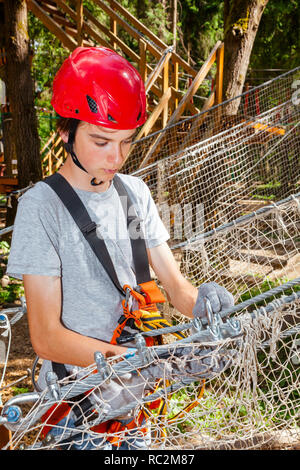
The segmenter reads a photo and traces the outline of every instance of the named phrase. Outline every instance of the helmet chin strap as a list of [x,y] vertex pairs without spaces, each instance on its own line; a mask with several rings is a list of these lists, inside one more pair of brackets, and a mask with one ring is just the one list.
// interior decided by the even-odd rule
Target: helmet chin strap
[[90,183],[92,186],[96,186],[100,185],[104,183],[105,182],[101,181],[98,183],[97,184],[96,179],[94,176],[90,182]]
[[[77,167],[78,167],[85,172],[88,173],[86,169],[82,166],[77,157],[73,149],[73,145],[75,137],[75,133],[79,122],[79,121],[75,122],[71,130],[70,130],[67,143],[65,143],[65,147],[66,151],[70,154],[73,161]],[[96,179],[94,176],[89,183],[93,186],[98,186],[104,183],[103,181],[98,182],[97,184]]]

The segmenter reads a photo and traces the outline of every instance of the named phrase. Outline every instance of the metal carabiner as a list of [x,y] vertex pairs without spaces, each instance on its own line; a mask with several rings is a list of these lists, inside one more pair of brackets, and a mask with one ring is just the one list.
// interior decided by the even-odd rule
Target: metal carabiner
[[130,293],[131,293],[130,289],[127,287],[125,290],[125,300],[124,307],[127,308],[128,306],[129,301],[130,297]]
[[208,329],[214,338],[215,340],[219,340],[223,339],[222,332],[221,334],[220,324],[222,324],[222,322],[221,318],[219,314],[214,314],[210,301],[206,297],[205,301],[206,307],[206,313],[208,324]]

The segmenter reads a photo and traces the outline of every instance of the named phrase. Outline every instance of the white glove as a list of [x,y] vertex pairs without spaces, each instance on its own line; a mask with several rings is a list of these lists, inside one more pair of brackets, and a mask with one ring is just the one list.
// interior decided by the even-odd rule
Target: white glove
[[224,287],[219,285],[215,282],[208,283],[203,283],[198,289],[198,296],[195,305],[193,309],[193,314],[195,318],[206,318],[206,299],[210,301],[211,307],[214,313],[218,313],[225,309],[230,308],[234,306],[234,299],[231,293],[224,288]]

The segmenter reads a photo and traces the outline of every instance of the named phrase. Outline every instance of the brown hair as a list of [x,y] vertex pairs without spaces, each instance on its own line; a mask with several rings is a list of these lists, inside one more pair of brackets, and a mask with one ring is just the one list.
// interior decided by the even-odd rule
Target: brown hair
[[65,132],[69,133],[70,131],[74,129],[75,123],[79,124],[78,120],[74,118],[67,118],[59,116],[57,121],[56,126],[58,132]]

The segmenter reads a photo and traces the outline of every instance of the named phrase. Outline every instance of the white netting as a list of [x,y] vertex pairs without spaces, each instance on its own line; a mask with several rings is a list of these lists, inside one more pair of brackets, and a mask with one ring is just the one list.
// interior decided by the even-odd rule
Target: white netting
[[[129,385],[128,376],[129,372],[138,367],[147,384],[152,381],[143,373],[148,367],[143,367],[142,354],[135,358],[116,363],[113,359],[108,360],[105,369],[91,367],[85,370],[85,377],[72,383],[62,382],[59,389],[61,401],[69,403],[71,409],[77,408],[84,410],[84,397],[77,398],[75,403],[71,400],[84,392],[93,400],[93,408],[83,414],[83,422],[76,427],[67,419],[52,428],[60,432],[58,437],[48,435],[45,439],[40,438],[43,426],[39,418],[53,403],[50,392],[51,387],[41,394],[27,395],[28,402],[38,400],[19,423],[9,425],[14,432],[11,443],[16,449],[25,444],[31,449],[72,449],[75,443],[85,448],[93,442],[97,448],[107,449],[107,439],[119,437],[123,442],[129,442],[135,450],[135,441],[123,430],[98,434],[95,430],[96,425],[118,417],[120,413],[137,418],[139,410],[149,401],[160,398],[166,404],[160,415],[157,408],[147,413],[148,424],[152,438],[150,449],[211,449],[266,448],[274,446],[288,448],[299,442],[299,346],[296,341],[299,336],[299,297],[295,294],[276,299],[251,312],[244,310],[236,316],[242,326],[242,335],[233,339],[229,337],[224,339],[212,338],[205,329],[196,334],[194,328],[190,340],[186,341],[186,354],[181,346],[180,356],[176,356],[176,349],[170,345],[147,348],[147,361],[160,370],[162,382],[152,395],[137,396],[137,385]],[[113,399],[103,398],[112,381],[117,381],[127,392],[127,402],[117,410],[110,409]],[[199,347],[202,352],[201,360],[211,358],[201,370],[201,378],[189,364],[193,361],[198,372]],[[26,402],[25,396],[10,401],[10,407]],[[228,330],[223,323],[221,331],[225,337]],[[143,424],[135,430],[142,437]],[[176,370],[173,380],[169,375],[170,370]],[[95,392],[99,392],[98,398],[94,400]]]
[[[136,143],[127,165],[127,170],[142,178],[148,185],[171,235],[170,245],[185,277],[197,286],[204,282],[214,281],[226,287],[235,296],[236,306],[221,316],[209,316],[201,323],[190,323],[169,304],[161,309],[174,326],[164,330],[164,345],[147,348],[140,346],[139,354],[130,359],[110,358],[105,363],[90,367],[72,382],[53,383],[42,393],[25,394],[8,402],[2,415],[4,422],[11,412],[9,428],[14,432],[10,446],[18,448],[23,445],[39,449],[68,449],[80,444],[85,448],[93,442],[96,448],[105,448],[118,438],[137,449],[146,424],[139,422],[134,431],[101,428],[99,435],[94,427],[123,415],[138,419],[140,410],[145,409],[151,449],[216,449],[293,448],[300,440],[299,422],[300,274],[300,224],[299,105],[294,93],[299,72],[299,68],[238,98],[238,113],[230,117],[228,103]],[[75,429],[69,418],[55,427],[61,434],[42,437],[43,424],[40,419],[53,402],[67,402],[80,418]],[[110,392],[112,384],[123,391],[119,408],[114,408],[114,397]],[[19,410],[12,408],[26,402],[33,404],[24,417],[18,417]],[[171,333],[178,330],[185,331],[188,337],[175,343]],[[84,391],[92,401],[93,407],[84,413],[85,397],[78,398]],[[137,169],[146,156],[149,164],[145,168]],[[133,381],[130,374],[135,368],[140,371]],[[156,389],[151,376],[161,378]],[[232,321],[226,320],[230,312]]]

